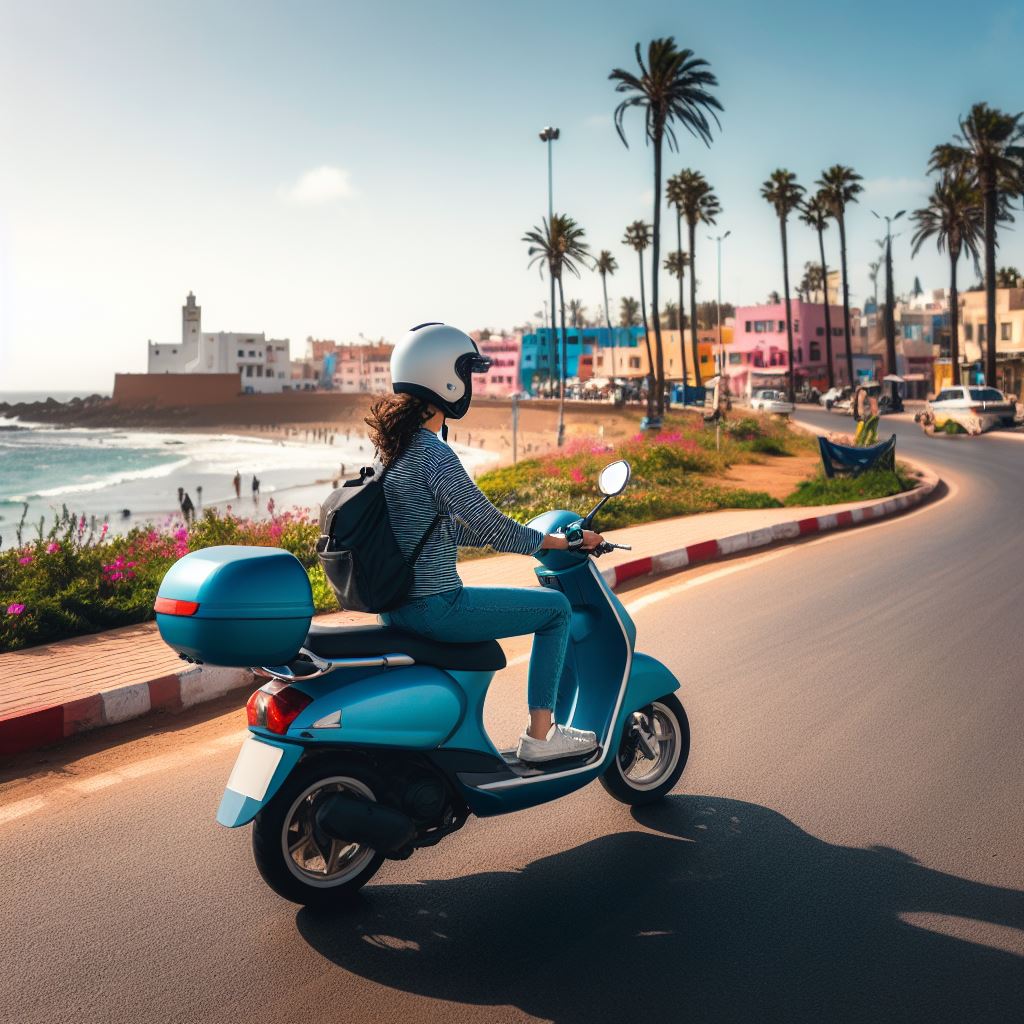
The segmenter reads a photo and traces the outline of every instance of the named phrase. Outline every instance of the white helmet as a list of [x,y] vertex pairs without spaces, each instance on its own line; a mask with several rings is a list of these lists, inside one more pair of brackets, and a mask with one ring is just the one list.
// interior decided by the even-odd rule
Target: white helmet
[[472,397],[472,374],[483,372],[491,366],[491,360],[480,353],[475,342],[466,334],[456,328],[439,323],[425,323],[413,328],[395,344],[390,363],[393,391],[413,395],[436,406],[450,419],[461,419],[468,410]]

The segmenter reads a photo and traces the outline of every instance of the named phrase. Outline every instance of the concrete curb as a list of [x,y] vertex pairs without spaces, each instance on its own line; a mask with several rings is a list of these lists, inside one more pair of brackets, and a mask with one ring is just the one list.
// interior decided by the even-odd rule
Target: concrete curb
[[8,756],[55,744],[73,735],[137,718],[158,710],[177,711],[217,698],[234,689],[253,686],[254,674],[247,669],[204,666],[124,686],[107,689],[95,694],[60,704],[25,710],[0,718],[0,756]]
[[[233,690],[254,687],[255,675],[248,669],[203,666],[116,688],[65,703],[20,711],[0,719],[0,758],[59,743],[73,735],[137,718],[158,710],[175,712],[219,697]],[[915,465],[922,478],[921,484],[909,492],[849,510],[796,519],[739,534],[703,541],[602,569],[602,575],[613,589],[632,579],[675,572],[692,565],[708,563],[751,550],[832,530],[846,529],[898,514],[923,503],[931,496],[941,479],[929,469]]]
[[602,570],[603,578],[614,588],[631,579],[674,572],[691,565],[713,562],[739,553],[833,530],[850,528],[901,513],[921,504],[931,496],[941,481],[933,472],[908,460],[901,460],[912,465],[921,476],[921,483],[910,491],[852,509],[792,520],[751,531],[689,545],[681,548],[619,564]]

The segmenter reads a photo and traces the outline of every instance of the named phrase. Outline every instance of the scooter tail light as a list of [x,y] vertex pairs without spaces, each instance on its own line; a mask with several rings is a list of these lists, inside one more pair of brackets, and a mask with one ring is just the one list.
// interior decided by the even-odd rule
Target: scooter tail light
[[246,706],[248,726],[264,728],[276,734],[283,735],[298,716],[312,701],[312,697],[299,690],[276,681],[254,692],[249,699]]
[[154,606],[154,611],[157,613],[175,616],[192,616],[199,610],[199,603],[195,602],[172,599],[164,597],[157,597]]

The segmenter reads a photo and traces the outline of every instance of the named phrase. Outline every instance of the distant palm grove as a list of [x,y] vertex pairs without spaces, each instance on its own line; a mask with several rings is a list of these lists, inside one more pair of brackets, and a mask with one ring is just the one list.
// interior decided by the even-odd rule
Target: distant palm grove
[[[619,139],[628,148],[632,111],[642,116],[643,137],[652,154],[653,207],[650,221],[640,218],[625,226],[621,244],[633,253],[638,277],[639,301],[630,295],[620,299],[618,322],[623,326],[643,325],[649,372],[644,391],[649,415],[663,413],[667,396],[662,328],[690,330],[690,351],[682,344],[682,379],[702,383],[697,337],[698,324],[710,326],[715,315],[733,307],[696,302],[697,231],[716,224],[724,209],[712,186],[700,170],[684,166],[665,178],[664,155],[680,151],[680,133],[710,148],[725,110],[714,93],[719,83],[708,62],[668,37],[634,45],[634,67],[612,69],[609,75],[619,100],[614,109],[614,126]],[[984,376],[990,385],[996,382],[996,288],[1016,272],[995,270],[999,225],[1012,221],[1011,206],[1024,195],[1024,114],[1006,113],[979,102],[961,120],[950,141],[934,146],[928,168],[935,181],[925,207],[911,212],[913,255],[929,240],[949,255],[950,269],[951,370],[954,383],[960,383],[957,268],[960,257],[967,252],[981,274],[986,294]],[[847,382],[854,379],[846,221],[857,209],[863,180],[853,168],[838,162],[823,170],[810,191],[783,167],[769,172],[760,193],[778,217],[790,401],[796,392],[789,258],[789,232],[801,225],[814,231],[821,263],[807,265],[795,291],[804,302],[820,295],[824,306],[828,385],[837,383],[828,290],[829,264],[838,265],[841,282],[843,365]],[[565,393],[565,274],[579,277],[581,265],[600,273],[604,300],[604,325],[612,329],[607,280],[621,269],[611,249],[591,254],[582,225],[565,214],[554,213],[524,235],[530,263],[546,268],[558,292],[559,333],[555,307],[550,310],[552,338],[562,338],[554,359],[562,401]],[[888,372],[895,372],[891,240],[887,233],[880,259],[871,264],[869,277],[877,291],[879,274],[884,270]],[[674,244],[662,259],[663,198],[675,219]],[[663,303],[659,284],[662,268],[676,281],[676,294]],[[833,222],[837,229],[835,257],[830,259],[826,244],[827,230]],[[583,307],[575,305],[572,320],[578,326]]]

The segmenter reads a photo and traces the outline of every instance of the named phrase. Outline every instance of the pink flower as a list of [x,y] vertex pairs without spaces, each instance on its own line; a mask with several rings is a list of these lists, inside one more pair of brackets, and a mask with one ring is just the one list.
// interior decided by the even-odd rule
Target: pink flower
[[102,526],[100,537],[100,542],[104,539],[107,533],[109,528],[109,524],[105,522]]
[[51,541],[46,548],[46,552],[50,554],[55,553],[60,550],[60,544],[55,541]]
[[8,615],[13,616],[19,616],[25,611],[26,605],[19,603],[11,603],[6,610]]
[[23,566],[31,564],[33,560],[32,556],[28,555],[18,559],[19,564]]
[[582,469],[578,467],[572,469],[570,476],[573,482],[580,484],[584,483],[586,479]]

